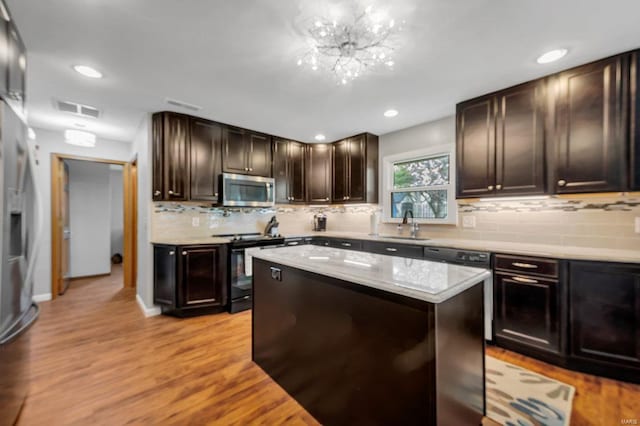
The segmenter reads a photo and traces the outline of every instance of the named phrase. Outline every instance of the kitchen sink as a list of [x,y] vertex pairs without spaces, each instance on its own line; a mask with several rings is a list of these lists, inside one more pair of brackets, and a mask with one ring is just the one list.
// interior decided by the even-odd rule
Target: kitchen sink
[[429,238],[412,237],[398,236],[391,236],[379,235],[380,238],[384,238],[395,239],[404,240],[423,241],[429,240]]

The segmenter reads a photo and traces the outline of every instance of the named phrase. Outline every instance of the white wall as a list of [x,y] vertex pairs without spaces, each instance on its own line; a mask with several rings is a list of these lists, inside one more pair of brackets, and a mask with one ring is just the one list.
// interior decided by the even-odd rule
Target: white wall
[[74,278],[94,275],[109,274],[111,269],[110,255],[111,249],[111,201],[110,170],[108,164],[85,161],[68,160],[69,172],[69,211],[71,236],[70,243],[70,276]]
[[137,246],[138,254],[137,277],[137,291],[138,301],[142,303],[148,315],[153,308],[153,258],[152,247],[150,243],[151,229],[150,230],[152,204],[151,197],[152,192],[151,167],[151,115],[146,115],[142,121],[131,146],[130,157],[136,156],[138,171],[138,227]]
[[111,222],[110,226],[111,232],[111,249],[110,251],[111,255],[118,253],[123,255],[124,222],[123,207],[123,167],[116,165],[110,165],[110,175],[111,201],[110,205],[111,213]]
[[[448,144],[455,145],[455,116],[450,116],[434,121],[425,123],[380,136],[379,149],[379,169],[382,174],[383,168],[383,160],[385,156],[423,149],[428,147]],[[385,198],[384,193],[383,176],[380,174],[379,199],[382,202]]]
[[41,301],[51,295],[51,157],[52,153],[126,161],[131,160],[131,144],[103,139],[98,139],[96,146],[92,148],[85,148],[74,146],[64,143],[64,137],[62,132],[35,128],[39,163],[37,173],[37,183],[41,193],[44,213],[43,222],[43,233],[39,248],[38,259],[34,276],[34,295],[38,296]]

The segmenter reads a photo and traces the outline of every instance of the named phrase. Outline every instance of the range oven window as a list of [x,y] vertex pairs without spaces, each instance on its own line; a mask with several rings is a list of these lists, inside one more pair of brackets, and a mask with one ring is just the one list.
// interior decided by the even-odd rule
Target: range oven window
[[246,275],[245,264],[245,253],[244,249],[234,249],[231,253],[231,295],[232,299],[242,297],[251,293],[252,280],[251,276]]

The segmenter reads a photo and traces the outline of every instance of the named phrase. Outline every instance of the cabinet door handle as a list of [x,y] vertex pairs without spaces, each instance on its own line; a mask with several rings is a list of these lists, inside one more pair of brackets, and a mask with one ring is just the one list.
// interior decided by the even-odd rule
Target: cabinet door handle
[[502,186],[503,185],[500,184],[496,185],[496,189],[499,190],[503,189],[502,188]]
[[495,188],[494,187],[493,185],[489,185],[487,188],[487,190],[491,191]]
[[161,195],[161,191],[157,190],[154,191],[154,196],[158,196]]
[[241,299],[246,300],[247,300],[251,297],[249,296],[245,296]]
[[537,269],[538,267],[538,265],[527,263],[518,262],[514,262],[513,261],[512,266],[529,269]]
[[326,199],[325,197],[325,201],[329,201],[329,200],[328,196]]
[[171,252],[170,250],[168,254],[171,256],[175,255],[175,251],[172,250]]
[[567,181],[562,179],[558,181],[558,186],[562,187],[566,185],[567,182],[565,182]]
[[173,195],[173,191],[171,189],[170,191],[169,189],[168,194]]
[[183,251],[182,254],[184,256],[186,256],[188,254],[187,251]]
[[171,195],[178,196],[180,196],[180,193],[175,192],[171,190],[170,190],[167,192]]
[[351,245],[353,244],[344,242],[340,244],[343,246],[346,247],[351,247]]
[[217,192],[213,194],[215,195],[213,196],[218,197],[218,193]]
[[526,278],[514,276],[513,275],[512,280],[523,283],[538,283],[538,281],[533,279]]
[[384,249],[387,251],[392,252],[398,252],[396,251],[399,249],[388,247]]

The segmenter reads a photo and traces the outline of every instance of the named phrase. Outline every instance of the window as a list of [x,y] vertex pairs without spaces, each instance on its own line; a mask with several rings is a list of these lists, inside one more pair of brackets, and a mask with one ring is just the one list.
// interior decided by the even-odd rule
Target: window
[[456,224],[456,205],[453,179],[454,173],[454,158],[452,145],[386,157],[384,159],[384,175],[385,189],[384,204],[385,222],[401,222],[406,212],[410,211],[418,223],[431,223]]

